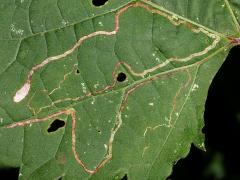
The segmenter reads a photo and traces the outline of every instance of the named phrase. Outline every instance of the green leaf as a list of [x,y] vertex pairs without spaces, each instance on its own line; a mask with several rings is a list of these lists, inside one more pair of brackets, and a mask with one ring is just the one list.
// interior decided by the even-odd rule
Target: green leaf
[[[239,1],[217,0],[161,0],[143,1],[123,0],[119,1],[111,0],[101,7],[95,7],[90,0],[50,0],[46,1],[36,0],[0,0],[0,64],[0,167],[20,167],[19,179],[99,179],[120,179],[126,175],[130,179],[166,179],[170,174],[175,163],[187,155],[192,144],[204,150],[204,134],[202,134],[204,105],[210,83],[223,62],[232,46],[239,44]],[[66,124],[52,133],[48,131],[57,118]]]

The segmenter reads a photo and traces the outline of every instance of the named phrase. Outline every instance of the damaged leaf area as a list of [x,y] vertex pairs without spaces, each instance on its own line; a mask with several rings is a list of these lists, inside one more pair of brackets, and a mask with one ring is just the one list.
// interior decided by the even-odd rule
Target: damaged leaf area
[[0,167],[20,167],[19,179],[143,179],[166,179],[171,173],[173,164],[187,155],[192,144],[204,150],[203,120],[204,104],[211,81],[225,59],[231,47],[240,43],[239,36],[238,9],[239,3],[228,0],[189,0],[172,1],[158,0],[120,0],[108,0],[100,4],[93,0],[46,1],[34,0],[21,0],[11,1],[0,0],[0,60],[1,64],[0,71]]

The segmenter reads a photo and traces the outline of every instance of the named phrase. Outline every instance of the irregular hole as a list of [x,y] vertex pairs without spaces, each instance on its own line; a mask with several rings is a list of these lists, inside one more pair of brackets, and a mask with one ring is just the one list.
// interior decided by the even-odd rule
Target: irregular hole
[[19,176],[19,172],[20,168],[16,167],[18,168],[8,167],[10,168],[0,168],[0,176],[4,179],[9,179],[13,180],[15,179],[17,180]]
[[95,6],[101,6],[105,4],[108,0],[92,0],[92,4]]
[[122,82],[126,80],[127,77],[125,73],[121,72],[117,75],[117,80],[118,82]]
[[80,73],[79,69],[76,69],[76,74],[79,74]]
[[65,121],[57,119],[53,121],[47,131],[50,133],[53,132],[57,131],[58,129],[65,126]]
[[121,179],[122,180],[128,180],[128,177],[126,173]]

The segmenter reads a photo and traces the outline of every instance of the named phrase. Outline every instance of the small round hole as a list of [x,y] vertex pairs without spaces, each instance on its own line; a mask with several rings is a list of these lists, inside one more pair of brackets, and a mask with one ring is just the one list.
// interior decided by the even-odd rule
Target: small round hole
[[80,73],[79,69],[76,69],[76,74],[79,74]]
[[117,80],[118,82],[122,82],[126,80],[127,77],[125,73],[121,72],[117,75]]
[[92,4],[95,6],[101,6],[105,4],[108,0],[92,0]]

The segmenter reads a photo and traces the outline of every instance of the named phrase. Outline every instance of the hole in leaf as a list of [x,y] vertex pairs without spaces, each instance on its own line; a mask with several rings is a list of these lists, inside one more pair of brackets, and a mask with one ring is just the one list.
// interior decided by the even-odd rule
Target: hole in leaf
[[126,173],[121,179],[122,180],[128,180],[128,177]]
[[125,73],[121,72],[117,75],[117,80],[118,82],[122,82],[126,80],[127,77]]
[[65,126],[65,121],[57,119],[53,121],[47,131],[50,133],[53,132],[57,131],[58,129]]
[[79,69],[76,69],[76,74],[79,74],[80,73]]
[[101,130],[97,130],[98,133],[101,134]]
[[19,172],[20,168],[14,168],[10,167],[12,168],[0,168],[0,175],[1,179],[6,179],[17,180],[19,175]]
[[92,4],[95,6],[101,6],[105,4],[108,0],[92,0]]

